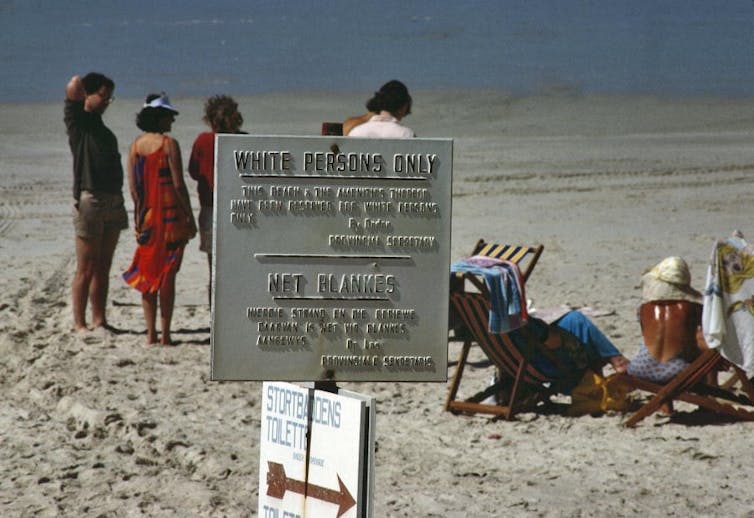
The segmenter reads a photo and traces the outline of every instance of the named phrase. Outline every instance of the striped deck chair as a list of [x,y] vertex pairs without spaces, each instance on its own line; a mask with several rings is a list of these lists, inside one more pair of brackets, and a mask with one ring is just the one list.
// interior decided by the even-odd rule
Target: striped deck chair
[[[517,411],[532,407],[548,398],[553,392],[551,380],[541,373],[527,360],[533,353],[522,329],[517,329],[505,334],[493,334],[488,332],[489,318],[489,302],[485,294],[479,293],[458,292],[451,294],[450,301],[469,332],[464,342],[456,371],[452,379],[445,405],[445,410],[455,413],[484,413],[511,420]],[[499,372],[497,382],[465,400],[457,400],[457,395],[472,341],[477,343]],[[494,395],[499,398],[501,393],[505,394],[504,400],[494,404],[481,403],[488,397]]]
[[507,260],[518,264],[521,270],[524,281],[528,280],[529,276],[536,265],[544,249],[544,245],[530,246],[525,246],[502,244],[487,243],[481,238],[476,244],[470,255],[481,255],[498,259]]

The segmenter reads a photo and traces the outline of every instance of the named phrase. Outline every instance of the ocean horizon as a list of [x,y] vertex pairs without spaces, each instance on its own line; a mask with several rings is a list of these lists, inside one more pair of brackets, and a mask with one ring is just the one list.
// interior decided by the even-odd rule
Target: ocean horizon
[[362,91],[367,95],[389,79],[401,79],[412,89],[457,88],[500,89],[523,95],[556,91],[684,96],[754,96],[754,58],[752,34],[754,2],[739,0],[716,3],[694,0],[616,2],[535,0],[440,2],[426,0],[367,2],[342,0],[314,3],[302,0],[243,2],[224,0],[210,3],[193,0],[174,2],[137,0],[94,3],[80,0],[62,3],[50,0],[0,1],[0,37],[2,41],[0,72],[0,103],[59,101],[69,76],[95,70],[113,77],[119,97],[140,98],[150,91],[167,90],[172,96],[243,95],[271,92],[317,91]]

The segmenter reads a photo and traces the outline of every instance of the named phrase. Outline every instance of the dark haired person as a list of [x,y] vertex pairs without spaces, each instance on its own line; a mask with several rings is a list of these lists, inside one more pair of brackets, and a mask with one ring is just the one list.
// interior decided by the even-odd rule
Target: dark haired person
[[104,124],[102,116],[113,99],[114,82],[106,76],[92,72],[83,77],[77,76],[72,77],[66,87],[64,118],[73,159],[73,183],[75,243],[77,265],[72,284],[72,303],[75,332],[87,331],[86,312],[87,301],[91,302],[92,328],[107,328],[106,305],[109,286],[109,273],[120,232],[129,226],[122,193],[123,171],[116,136]]
[[188,193],[183,177],[182,159],[179,146],[176,140],[165,135],[171,128],[177,112],[164,93],[149,95],[136,118],[136,125],[145,133],[135,139],[131,147],[128,160],[129,184],[134,210],[137,247],[131,265],[123,275],[124,281],[142,293],[142,305],[147,326],[147,345],[157,344],[156,317],[159,296],[161,324],[161,345],[172,345],[170,330],[175,298],[175,279],[182,260],[184,247],[189,239],[193,238],[197,231]]
[[209,284],[211,288],[213,232],[213,198],[214,186],[215,134],[220,133],[236,134],[244,132],[240,129],[244,119],[238,109],[238,105],[232,97],[224,95],[215,95],[205,101],[203,121],[211,128],[211,132],[204,132],[198,135],[193,145],[188,167],[189,174],[196,181],[200,202],[199,224],[200,244],[200,251],[207,253],[209,268]]
[[354,137],[379,138],[411,138],[415,136],[414,131],[400,124],[401,120],[411,112],[412,100],[407,88],[401,81],[391,80],[383,85],[366,104],[368,113],[359,117],[353,117],[343,122],[343,134]]

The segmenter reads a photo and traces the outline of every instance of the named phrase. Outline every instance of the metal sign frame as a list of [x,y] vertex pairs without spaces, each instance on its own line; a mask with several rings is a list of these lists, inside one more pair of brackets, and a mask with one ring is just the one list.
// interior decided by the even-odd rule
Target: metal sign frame
[[452,175],[452,139],[363,139],[340,137],[217,135],[216,142],[212,308],[212,380],[357,381],[447,381],[447,333]]

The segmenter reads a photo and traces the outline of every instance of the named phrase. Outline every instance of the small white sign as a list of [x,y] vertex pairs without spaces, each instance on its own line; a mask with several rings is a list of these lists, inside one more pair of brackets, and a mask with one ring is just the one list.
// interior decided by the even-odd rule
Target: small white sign
[[271,518],[314,516],[326,518],[358,518],[371,516],[371,500],[373,483],[374,419],[373,399],[343,391],[342,395],[319,390],[306,389],[292,384],[275,382],[263,384],[263,405],[260,450],[260,481],[258,513],[260,517]]

